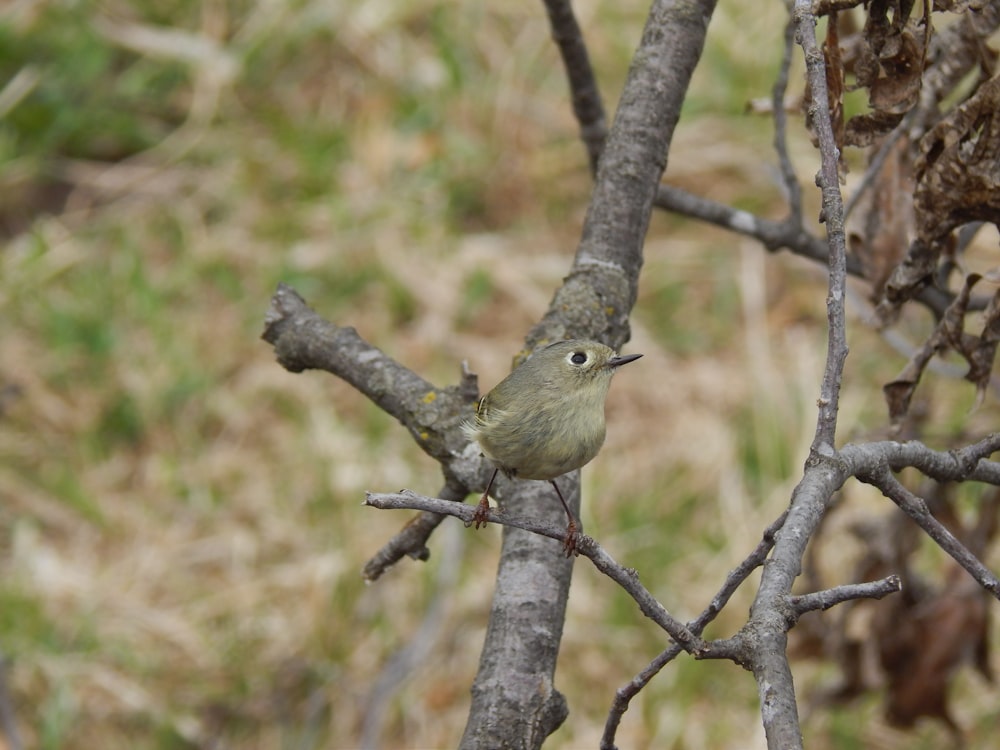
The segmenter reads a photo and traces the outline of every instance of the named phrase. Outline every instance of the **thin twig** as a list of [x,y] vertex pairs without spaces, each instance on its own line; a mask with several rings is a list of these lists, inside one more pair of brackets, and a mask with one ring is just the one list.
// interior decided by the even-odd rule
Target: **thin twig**
[[571,3],[567,0],[543,0],[548,13],[553,39],[557,45],[566,71],[574,113],[579,124],[581,137],[587,150],[591,173],[596,176],[598,162],[607,136],[607,123],[602,101],[583,36],[574,14]]
[[[766,529],[761,540],[755,548],[727,577],[722,587],[716,594],[709,605],[688,627],[693,634],[700,636],[706,627],[719,614],[742,583],[761,565],[774,544],[774,536],[784,523],[787,514],[786,510]],[[615,736],[620,723],[632,700],[664,667],[681,653],[681,647],[675,643],[656,657],[628,683],[617,690],[605,724],[600,746],[602,750],[613,750]]]
[[[378,579],[387,569],[406,556],[416,560],[425,561],[429,559],[431,553],[426,543],[433,532],[445,517],[438,514],[424,512],[415,516],[371,557],[365,565],[362,572],[364,580],[369,583]],[[468,494],[463,487],[448,482],[437,495],[442,499],[454,502],[463,502]]]
[[[700,655],[707,650],[706,644],[666,610],[639,581],[636,571],[620,565],[592,538],[584,534],[578,534],[575,550],[581,555],[590,559],[597,569],[619,584],[637,603],[644,614],[659,625],[689,653]],[[476,510],[473,506],[424,496],[405,490],[399,493],[388,494],[367,492],[364,504],[379,509],[411,509],[453,516],[460,519],[468,526],[472,523]],[[565,537],[565,527],[548,524],[533,518],[513,515],[502,508],[490,508],[486,514],[489,522],[521,529],[562,542]]]
[[[784,249],[797,255],[822,263],[828,263],[828,248],[826,242],[805,230],[800,224],[789,218],[777,222],[710,199],[695,195],[677,187],[663,184],[659,186],[655,201],[657,207],[704,221],[734,232],[757,239],[771,252]],[[861,277],[864,269],[856,259],[851,259],[850,271],[854,275]]]
[[797,617],[814,610],[826,610],[836,605],[847,601],[865,598],[874,599],[881,599],[888,595],[902,590],[902,582],[898,575],[893,574],[880,580],[862,583],[847,584],[807,594],[789,597],[789,604]]
[[930,536],[941,548],[961,565],[979,584],[996,598],[1000,600],[1000,580],[974,554],[931,514],[925,501],[902,485],[891,472],[887,465],[867,473],[858,475],[859,480],[877,487],[883,494],[894,502]]
[[896,471],[911,467],[939,482],[953,482],[974,481],[1000,486],[1000,463],[986,459],[1000,450],[1000,432],[990,434],[974,443],[959,449],[944,451],[933,450],[919,441],[884,441],[861,444],[848,444],[839,451],[838,457],[844,464],[848,474],[858,476],[879,470],[884,466]]
[[[654,204],[659,208],[704,221],[744,236],[759,240],[770,253],[784,250],[807,259],[826,264],[829,254],[827,242],[812,234],[789,218],[779,221],[768,219],[686,191],[678,187],[662,184],[658,189]],[[954,299],[954,295],[946,290],[928,286],[921,290],[915,298],[940,317]],[[846,259],[848,273],[857,278],[865,278],[865,270],[857,257],[851,256]],[[987,305],[983,299],[969,305],[971,309],[983,309]]]
[[802,227],[802,190],[788,151],[787,140],[787,115],[784,104],[789,80],[789,74],[794,46],[795,32],[794,20],[790,17],[785,29],[783,55],[782,59],[772,92],[772,109],[774,120],[774,146],[776,151],[789,205],[788,223],[796,227]]
[[826,225],[829,254],[829,288],[827,300],[828,334],[827,357],[818,405],[819,411],[812,450],[828,455],[835,446],[840,387],[848,350],[846,338],[846,284],[847,262],[844,208],[839,181],[840,152],[836,144],[829,103],[825,61],[816,41],[814,29],[816,21],[806,0],[796,0],[793,16],[796,24],[796,38],[803,50],[811,95],[809,119],[819,142],[821,164],[817,179],[822,195],[821,219]]

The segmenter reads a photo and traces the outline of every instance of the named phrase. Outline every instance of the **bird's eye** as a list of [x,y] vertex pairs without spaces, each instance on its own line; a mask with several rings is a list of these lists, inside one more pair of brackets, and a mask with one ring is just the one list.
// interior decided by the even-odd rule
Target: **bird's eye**
[[570,362],[576,365],[581,365],[587,362],[588,357],[586,353],[578,351],[573,353],[570,357]]

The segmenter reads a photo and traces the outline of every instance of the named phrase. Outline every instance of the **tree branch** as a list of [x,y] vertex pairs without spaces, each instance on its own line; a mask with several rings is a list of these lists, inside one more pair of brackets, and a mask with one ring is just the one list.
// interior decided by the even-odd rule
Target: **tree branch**
[[668,151],[691,76],[702,51],[708,22],[715,8],[715,0],[698,0],[689,3],[678,0],[657,0],[653,3],[641,40],[628,75],[600,163],[573,268],[554,297],[544,318],[528,335],[529,349],[544,341],[554,341],[570,337],[594,338],[617,349],[629,338],[628,316],[636,300],[643,246],[658,186],[667,162]]
[[[656,205],[660,208],[698,219],[760,241],[768,251],[774,252],[783,249],[817,262],[828,263],[829,251],[826,242],[807,231],[792,216],[780,221],[770,220],[707,198],[700,197],[676,187],[661,184],[656,197]],[[863,269],[857,259],[851,259],[849,268],[854,275],[861,276]]]
[[846,478],[846,471],[837,463],[835,445],[840,384],[847,352],[845,302],[847,261],[843,211],[837,171],[839,154],[834,141],[828,101],[824,60],[815,41],[815,22],[808,0],[796,0],[793,11],[796,38],[804,53],[809,86],[812,93],[809,116],[819,140],[822,164],[816,181],[822,192],[822,218],[827,224],[829,271],[827,358],[818,403],[817,426],[804,476],[794,491],[786,523],[777,536],[774,550],[764,569],[748,623],[733,640],[734,649],[741,654],[741,662],[751,668],[758,685],[762,719],[769,748],[787,750],[803,747],[792,675],[787,656],[787,632],[796,618],[789,602],[793,582],[800,572],[807,541],[812,537],[835,491]]
[[[666,164],[668,150],[695,64],[700,56],[716,0],[654,0],[600,159],[593,193],[572,269],[551,301],[548,311],[526,338],[525,353],[544,343],[570,338],[594,339],[617,349],[630,338],[628,318],[636,301],[643,246],[656,190]],[[537,747],[565,714],[557,712],[559,695],[551,688],[573,561],[558,557],[558,546],[544,538],[505,526],[495,594],[462,748],[506,746],[514,736],[524,747]],[[541,514],[553,505],[540,489],[521,483],[516,498],[504,494],[500,492],[508,508],[513,500]],[[571,508],[579,509],[579,472],[570,475],[573,491],[564,494]],[[591,77],[587,67],[575,67],[571,87]],[[582,39],[559,42],[562,48],[583,47]],[[561,36],[567,27],[560,24],[553,32]],[[548,696],[537,709],[539,691]],[[527,591],[536,592],[530,602],[524,598]],[[551,588],[538,592],[540,580]]]
[[847,584],[824,590],[807,594],[789,597],[789,603],[796,618],[808,612],[816,610],[826,610],[836,605],[847,601],[864,598],[879,599],[902,590],[902,582],[898,575],[893,574],[877,581],[863,583]]
[[459,385],[440,388],[423,379],[360,337],[354,328],[337,326],[316,314],[293,288],[281,282],[272,298],[261,337],[273,346],[278,362],[290,372],[297,373],[310,369],[324,370],[344,380],[404,426],[422,449],[432,457],[446,464],[452,462],[456,452],[468,444],[458,428],[466,418],[478,394],[477,376],[464,371]]
[[1000,450],[1000,433],[993,433],[976,442],[961,449],[946,451],[935,451],[919,441],[898,442],[894,441],[885,441],[862,444],[850,444],[843,447],[838,456],[845,464],[847,472],[851,475],[858,476],[880,470],[884,466],[896,472],[908,467],[916,468],[930,478],[940,482],[978,481],[1000,486],[1000,463],[986,460],[990,455]]
[[[424,511],[414,517],[375,554],[371,557],[362,570],[363,579],[369,583],[375,581],[389,568],[405,556],[416,560],[425,561],[429,559],[430,551],[426,545],[431,534],[444,519],[444,515]],[[469,493],[461,485],[446,483],[437,497],[443,500],[462,504]]]
[[[706,627],[722,610],[735,592],[756,568],[760,566],[773,546],[775,533],[783,526],[787,514],[786,510],[765,531],[761,541],[739,566],[729,573],[722,587],[713,598],[708,607],[692,622],[688,624],[688,628],[695,636],[700,636]],[[679,655],[683,649],[676,643],[661,653],[641,672],[628,683],[617,690],[605,726],[601,741],[601,750],[611,750],[615,749],[614,738],[624,713],[628,710],[631,701],[665,666]]]
[[798,228],[802,228],[802,192],[801,185],[795,172],[787,146],[787,118],[785,101],[795,41],[795,19],[790,15],[785,28],[783,56],[772,92],[772,112],[774,120],[774,145],[789,204],[789,215],[787,222]]
[[586,147],[592,174],[596,175],[599,161],[607,135],[607,123],[602,101],[581,31],[574,14],[571,3],[567,0],[544,0],[548,14],[552,37],[558,47],[566,71],[574,114],[580,126],[580,136]]
[[818,403],[819,409],[816,432],[811,450],[830,455],[835,445],[840,386],[848,350],[846,338],[846,239],[844,221],[844,207],[839,184],[839,168],[840,152],[836,145],[830,113],[824,58],[817,45],[814,31],[816,19],[812,16],[808,0],[796,0],[793,13],[796,29],[796,37],[803,50],[812,98],[809,107],[809,119],[820,143],[821,167],[816,181],[822,192],[821,220],[826,224],[829,253],[829,288],[827,300],[828,326],[828,344],[826,364]]
[[[590,536],[580,533],[575,551],[590,560],[598,570],[617,583],[634,599],[644,614],[658,624],[685,650],[697,656],[702,654],[706,649],[705,643],[671,615],[640,582],[635,570],[621,565]],[[404,490],[398,493],[385,494],[377,493],[366,493],[365,505],[381,509],[408,509],[453,516],[460,519],[467,527],[472,524],[476,509],[470,505],[453,503]],[[514,514],[500,508],[490,508],[487,515],[489,522],[520,529],[561,542],[565,535],[565,524],[550,524],[543,520]]]
[[[440,388],[423,379],[362,339],[353,328],[337,326],[318,315],[293,288],[281,282],[272,297],[262,338],[272,344],[279,363],[294,374],[311,369],[323,370],[343,379],[403,425],[422,449],[441,463],[447,481],[441,497],[461,503],[469,493],[469,487],[482,486],[485,467],[475,451],[471,451],[460,427],[470,414],[478,393],[477,377],[463,368],[460,381],[457,385]],[[442,519],[423,514],[411,520],[369,560],[362,572],[367,581],[376,580],[386,569],[405,556],[420,560],[428,559],[427,540]]]
[[986,590],[1000,600],[1000,581],[976,556],[930,513],[926,502],[903,486],[892,474],[888,466],[883,466],[857,476],[859,480],[877,487],[883,494],[897,504],[904,513],[916,522],[918,526],[977,581]]

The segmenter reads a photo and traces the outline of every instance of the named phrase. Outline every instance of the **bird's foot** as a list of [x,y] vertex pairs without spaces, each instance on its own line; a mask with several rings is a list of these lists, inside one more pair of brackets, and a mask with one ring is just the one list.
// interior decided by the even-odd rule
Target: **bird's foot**
[[567,558],[573,555],[578,554],[577,549],[577,545],[580,535],[575,521],[571,520],[567,525],[566,534],[563,541],[563,549]]
[[465,524],[467,526],[472,525],[476,530],[488,524],[488,514],[490,509],[488,497],[485,493],[479,503],[471,520]]

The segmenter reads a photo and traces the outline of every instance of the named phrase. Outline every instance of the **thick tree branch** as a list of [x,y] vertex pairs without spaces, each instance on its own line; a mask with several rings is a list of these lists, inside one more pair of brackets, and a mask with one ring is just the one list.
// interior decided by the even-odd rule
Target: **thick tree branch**
[[643,245],[660,179],[666,166],[669,147],[693,70],[702,52],[707,26],[715,7],[715,0],[699,0],[690,3],[677,0],[657,0],[652,6],[642,37],[631,67],[603,153],[573,267],[551,303],[544,318],[527,337],[530,349],[541,342],[576,336],[596,339],[618,349],[629,337],[628,316],[636,300]]
[[[478,393],[477,377],[464,369],[458,385],[440,388],[423,379],[362,339],[353,328],[337,326],[317,315],[294,289],[283,283],[278,285],[265,318],[265,329],[261,337],[272,344],[279,363],[292,373],[312,369],[323,370],[345,380],[404,426],[422,449],[441,463],[447,481],[441,497],[461,503],[471,487],[479,486],[485,469],[459,428],[468,417]],[[423,514],[411,520],[364,566],[363,575],[367,581],[375,580],[390,566],[405,556],[423,560],[428,558],[427,539],[442,519]]]
[[262,338],[273,345],[278,363],[294,374],[310,369],[324,370],[346,381],[406,428],[420,447],[432,457],[450,463],[456,451],[468,444],[457,428],[469,415],[471,405],[478,395],[477,378],[465,371],[458,386],[436,387],[362,339],[354,328],[337,326],[316,314],[292,287],[281,282],[272,298]]
[[[666,164],[668,150],[695,64],[700,56],[715,0],[654,1],[600,160],[594,190],[572,269],[552,299],[548,312],[527,336],[525,353],[547,342],[570,338],[596,339],[617,349],[630,338],[628,319],[636,299],[643,246],[657,186]],[[558,710],[560,696],[551,688],[573,562],[554,556],[559,546],[534,534],[505,526],[495,594],[462,748],[491,748],[516,742],[523,747],[537,747],[563,716]],[[540,513],[552,505],[548,493],[521,483],[516,498],[500,493],[509,509],[514,500]],[[593,77],[587,67],[573,67],[571,87]],[[566,495],[571,508],[579,509],[578,473],[574,474],[574,490]],[[563,49],[582,47],[582,39],[559,41]],[[539,579],[552,584],[549,591],[537,592]],[[553,34],[579,33],[560,24]],[[537,710],[539,684],[547,697]],[[564,18],[557,7],[550,17]],[[526,591],[536,591],[530,602],[525,596]]]

